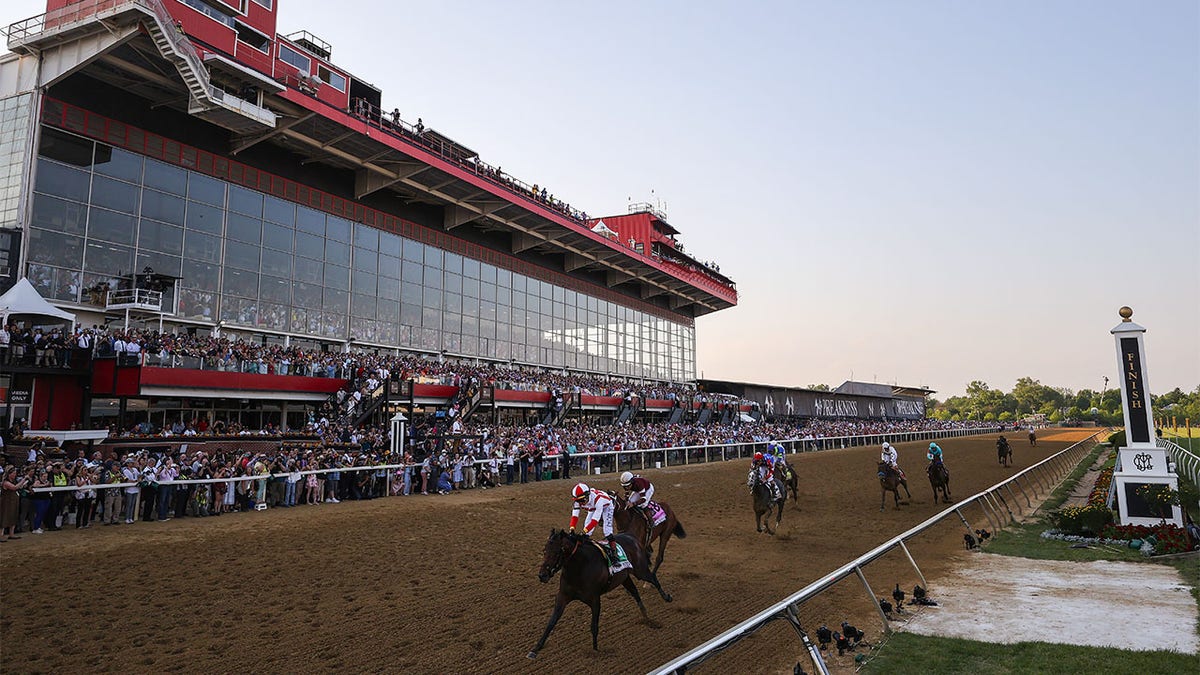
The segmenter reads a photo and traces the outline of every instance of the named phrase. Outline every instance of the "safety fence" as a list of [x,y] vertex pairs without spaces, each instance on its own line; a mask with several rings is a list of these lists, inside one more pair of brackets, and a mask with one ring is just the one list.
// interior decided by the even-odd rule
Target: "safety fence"
[[1200,457],[1191,451],[1169,440],[1161,437],[1157,439],[1158,447],[1164,449],[1171,460],[1175,465],[1175,473],[1185,477],[1195,485],[1200,485]]
[[[715,444],[661,448],[552,455],[544,457],[541,464],[544,479],[562,478],[572,473],[592,475],[625,471],[747,459],[766,449],[770,441]],[[993,433],[998,430],[994,427],[925,431],[913,431],[857,436],[830,437],[817,439],[793,439],[773,441],[783,447],[788,454],[850,448],[868,445],[943,439]],[[417,478],[423,465],[419,463],[389,463],[377,465],[332,467],[276,474],[264,474],[219,478],[160,481],[157,485],[201,485],[250,481],[263,481],[288,476],[326,475],[332,473],[356,475],[365,472],[375,472],[386,480],[386,494],[391,494],[391,482],[406,472],[410,472],[410,478]],[[137,482],[96,484],[33,488],[33,492],[46,492],[137,487]],[[475,467],[488,466],[491,458],[476,459]],[[498,459],[500,472],[506,472],[507,459]],[[569,470],[565,473],[561,470],[569,461]],[[514,464],[514,471],[521,471]]]
[[971,534],[973,529],[963,512],[969,507],[975,507],[996,531],[1017,520],[1013,509],[1023,513],[1033,513],[1034,499],[1040,495],[1048,496],[1094,448],[1101,431],[979,493],[956,503],[934,516],[829,573],[775,604],[691,650],[651,671],[656,674],[685,673],[776,620],[783,620],[792,626],[810,657],[817,673],[829,673],[819,650],[809,639],[800,622],[800,606],[848,577],[857,576],[878,613],[885,633],[891,630],[889,621],[866,577],[862,567],[897,548],[902,551],[920,579],[922,586],[928,585],[925,577],[906,545],[906,541],[949,518],[957,517]]

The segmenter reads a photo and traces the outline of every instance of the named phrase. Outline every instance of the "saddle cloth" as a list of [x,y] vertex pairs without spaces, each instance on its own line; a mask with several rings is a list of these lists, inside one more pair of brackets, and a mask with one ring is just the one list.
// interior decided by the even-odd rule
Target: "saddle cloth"
[[616,545],[617,554],[615,556],[615,560],[610,548],[607,544],[592,540],[593,544],[600,548],[609,566],[609,574],[615,574],[623,570],[632,568],[632,565],[620,544]]
[[665,511],[659,504],[653,501],[650,501],[647,506],[647,512],[650,517],[650,524],[652,528],[662,524],[667,518]]

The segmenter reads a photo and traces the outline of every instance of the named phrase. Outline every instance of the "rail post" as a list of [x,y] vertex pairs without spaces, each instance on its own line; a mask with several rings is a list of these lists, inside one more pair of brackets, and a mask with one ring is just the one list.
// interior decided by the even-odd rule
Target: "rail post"
[[922,587],[927,587],[928,585],[925,576],[915,561],[903,540],[901,539],[898,543],[904,553],[920,579]]
[[880,605],[877,597],[874,593],[865,577],[860,565],[855,565],[854,570],[865,589],[880,617],[885,634],[892,632],[890,625],[885,613]]

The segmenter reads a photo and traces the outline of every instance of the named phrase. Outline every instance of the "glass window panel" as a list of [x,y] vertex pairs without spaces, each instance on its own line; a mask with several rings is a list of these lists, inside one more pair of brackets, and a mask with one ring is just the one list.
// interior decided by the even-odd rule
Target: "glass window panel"
[[230,244],[226,249],[226,265],[242,269],[250,269],[258,272],[258,263],[263,251],[257,246],[252,246],[244,244]]
[[262,236],[263,224],[261,220],[236,213],[230,212],[227,215],[226,231],[227,237],[256,245],[260,243]]
[[424,271],[424,283],[426,287],[437,289],[441,289],[442,285],[442,271],[439,267],[425,266]]
[[463,278],[463,294],[470,297],[479,297],[480,289],[480,283],[478,279],[470,278]]
[[439,309],[435,309],[426,307],[422,309],[422,317],[421,321],[424,328],[440,329],[440,325],[442,313]]
[[269,221],[288,226],[294,226],[296,223],[296,207],[294,204],[272,196],[265,196],[263,214],[263,218]]
[[484,319],[479,319],[479,332],[481,337],[488,338],[494,338],[495,335],[496,325],[495,321]]
[[92,167],[96,173],[137,183],[142,182],[142,156],[101,143],[96,143],[96,161]]
[[139,250],[136,257],[135,268],[139,272],[148,267],[152,268],[155,272],[175,276],[181,276],[182,257],[154,251],[143,251]]
[[122,244],[132,244],[134,240],[136,222],[132,216],[124,213],[119,213],[102,209],[93,208],[89,210],[88,227],[88,237],[107,241]]
[[197,173],[191,172],[188,179],[188,199],[222,207],[225,205],[225,184],[217,179]]
[[446,252],[444,255],[444,270],[450,273],[461,274],[462,271],[463,257],[457,254]]
[[39,149],[39,155],[78,166],[85,167],[91,165],[93,154],[93,142],[89,140],[47,127],[42,127]]
[[520,310],[515,312],[514,313],[514,317],[519,316],[524,309],[526,304],[527,295],[522,292],[518,292],[514,290],[513,292],[511,304],[514,310]]
[[37,166],[37,173],[35,183],[35,190],[42,193],[55,195],[83,202],[87,201],[89,192],[90,174],[85,171],[53,162],[40,160]]
[[352,271],[351,286],[353,292],[363,294],[376,295],[377,288],[378,284],[376,274],[355,269]]
[[561,302],[565,301],[565,288],[556,285],[553,289],[553,300],[557,302]]
[[293,247],[294,230],[290,228],[273,223],[267,222],[263,223],[262,240],[263,246],[284,251],[291,252]]
[[210,205],[189,201],[187,207],[186,225],[190,229],[218,235],[222,234],[222,221],[224,213],[222,209]]
[[419,242],[413,240],[405,239],[403,246],[403,260],[419,263],[423,262],[424,252],[424,246]]
[[333,288],[345,291],[349,291],[349,268],[342,267],[326,264],[324,276],[324,283],[327,288]]
[[293,278],[297,280],[317,284],[322,283],[324,272],[324,264],[318,261],[304,258],[294,258],[294,271]]
[[377,294],[380,298],[384,298],[392,300],[399,300],[400,286],[399,281],[385,278],[379,278],[378,283]]
[[354,293],[351,299],[351,314],[355,316],[370,318],[374,318],[376,309],[376,298],[369,295]]
[[349,244],[351,241],[351,232],[353,224],[349,221],[335,216],[326,216],[326,222],[325,235],[328,239],[332,239],[342,243]]
[[150,190],[142,190],[140,214],[144,217],[179,225],[183,225],[184,217],[184,200],[176,196]]
[[399,308],[400,304],[397,300],[379,298],[377,301],[377,317],[382,321],[386,321],[390,323],[396,323],[399,319]]
[[445,285],[445,290],[457,293],[461,293],[462,289],[462,275],[449,272],[447,272],[444,277]]
[[401,283],[401,302],[408,304],[421,304],[422,292],[420,284]]
[[379,232],[379,244],[378,251],[382,254],[397,258],[401,257],[402,251],[402,238],[397,235],[386,232]]
[[187,171],[181,168],[166,164],[158,161],[147,159],[145,163],[145,171],[143,181],[144,186],[182,196],[186,193],[187,177]]
[[423,290],[422,305],[426,308],[441,309],[441,301],[442,293],[439,289],[426,288]]
[[252,326],[257,325],[257,303],[254,299],[234,297],[224,297],[222,301],[222,316],[223,320],[239,325]]
[[354,224],[354,246],[374,251],[378,251],[380,239],[380,231],[369,225],[361,224]]
[[373,274],[377,273],[378,267],[378,254],[373,250],[355,247],[353,254],[354,263],[353,265],[355,269]]
[[318,260],[323,259],[324,255],[325,242],[324,238],[297,231],[295,242],[296,247],[295,251],[297,255],[313,258]]
[[478,336],[478,318],[469,314],[464,314],[462,324],[462,335]]
[[255,218],[259,218],[263,215],[264,195],[255,191],[234,185],[230,185],[228,195],[228,208],[233,211],[248,215]]
[[291,285],[291,280],[265,275],[261,277],[260,286],[260,298],[265,301],[286,304],[290,303]]
[[258,273],[225,267],[222,288],[223,292],[227,294],[249,297],[258,297]]
[[418,284],[422,283],[423,279],[423,266],[411,263],[407,263],[403,265],[402,272],[402,281]]
[[480,299],[494,303],[496,296],[496,288],[494,284],[483,282],[481,282],[480,291]]
[[540,282],[540,296],[544,299],[551,299],[553,294],[554,287],[550,284],[545,282]]
[[68,233],[81,234],[85,233],[85,223],[87,207],[81,204],[43,195],[35,195],[31,222],[34,226]]
[[290,253],[266,249],[262,249],[261,269],[264,274],[268,274],[290,279],[292,276],[292,265],[293,257]]
[[380,276],[396,279],[400,278],[401,270],[401,263],[399,258],[383,255],[379,255],[378,270]]
[[293,285],[293,293],[294,295],[293,304],[297,306],[301,306],[313,308],[317,308],[321,305],[322,299],[322,289],[319,284],[311,283],[295,282]]
[[297,207],[296,223],[297,229],[311,234],[315,234],[324,237],[326,229],[326,217],[324,213],[305,207]]
[[478,279],[480,275],[480,262],[477,260],[469,258],[465,258],[463,262],[463,272],[464,276],[476,279]]
[[461,295],[448,292],[444,294],[445,311],[449,313],[461,313],[463,310],[463,303]]
[[88,271],[103,275],[116,276],[127,274],[133,270],[134,258],[134,251],[132,247],[93,240],[89,240],[85,250],[84,269]]
[[323,293],[323,301],[322,308],[327,315],[332,313],[343,314],[347,311],[347,307],[349,299],[349,293],[344,290],[326,287]]
[[189,258],[184,261],[182,277],[180,284],[185,287],[210,291],[216,289],[219,281],[219,266]]
[[221,250],[221,238],[212,235],[188,231],[185,236],[185,257],[191,260],[196,260],[219,263]]
[[432,266],[441,269],[443,265],[444,252],[442,250],[432,246],[424,246],[424,264],[427,266]]
[[481,267],[481,281],[487,283],[496,283],[497,279],[497,268],[492,265],[484,263]]
[[92,204],[128,213],[136,213],[139,190],[135,185],[100,176],[94,177]]
[[497,305],[496,310],[496,318],[497,322],[503,325],[511,322],[511,311],[510,307],[503,305]]
[[207,290],[183,288],[179,293],[179,312],[185,318],[193,319],[210,320],[215,315],[216,295],[212,292]]
[[496,340],[502,344],[509,341],[511,338],[511,326],[499,322],[496,327]]
[[400,310],[400,323],[410,325],[420,325],[422,307],[418,304],[411,304],[402,302]]
[[342,241],[330,239],[326,239],[325,244],[324,258],[327,262],[349,267],[351,261],[350,246]]
[[52,264],[56,267],[79,269],[83,267],[83,238],[72,234],[64,234],[56,232],[48,232],[43,229],[29,229],[29,259],[33,262]]
[[178,255],[182,254],[183,234],[182,228],[147,220],[142,220],[139,227],[138,244],[138,249]]
[[289,324],[288,320],[289,314],[287,307],[283,305],[271,303],[263,302],[259,304],[258,322],[261,327],[273,330],[288,330]]
[[442,330],[448,334],[461,334],[462,316],[459,314],[445,312],[442,315]]
[[498,269],[497,272],[497,284],[502,287],[511,289],[513,285],[513,274],[510,270]]

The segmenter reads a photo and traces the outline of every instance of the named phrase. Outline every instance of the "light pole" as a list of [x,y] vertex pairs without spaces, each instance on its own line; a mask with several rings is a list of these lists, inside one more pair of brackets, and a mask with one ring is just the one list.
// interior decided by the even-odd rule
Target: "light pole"
[[403,462],[405,424],[408,420],[402,413],[398,412],[390,419],[392,435],[391,447],[393,456],[399,458],[399,461]]

